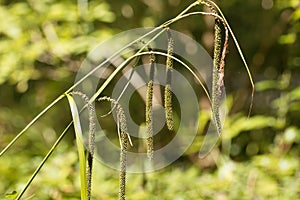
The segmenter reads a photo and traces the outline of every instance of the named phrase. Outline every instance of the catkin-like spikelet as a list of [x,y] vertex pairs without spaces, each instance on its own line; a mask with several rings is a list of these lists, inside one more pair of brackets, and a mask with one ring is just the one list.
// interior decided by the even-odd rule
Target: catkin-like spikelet
[[165,105],[166,121],[167,127],[171,132],[173,129],[173,119],[172,102],[172,94],[170,85],[166,85],[165,88],[164,95],[165,101]]
[[[217,130],[220,135],[221,131],[221,126],[220,115],[219,110],[222,93],[221,87],[223,87],[223,77],[220,76],[222,75],[220,70],[223,70],[224,66],[223,67],[224,62],[222,56],[222,23],[219,19],[215,19],[215,23],[214,30],[215,30],[214,37],[214,48],[213,63],[213,67],[212,72],[213,70],[212,91],[212,110],[213,120],[215,123]],[[211,7],[212,12],[216,13],[215,9]]]
[[219,84],[221,84],[220,79],[222,82],[220,75],[221,75],[219,72],[221,60],[222,42],[221,28],[221,24],[219,20],[215,20],[215,38],[214,45],[213,70],[213,75],[212,94],[212,110],[214,118],[214,120],[219,134],[221,131],[221,125],[219,109],[220,105],[221,93],[221,87],[223,87],[224,86]]
[[152,107],[153,89],[153,82],[154,81],[150,80],[147,85],[146,104],[146,123],[147,137],[146,141],[147,149],[147,155],[150,160],[153,158],[153,115],[152,111],[153,107]]
[[127,145],[128,147],[127,138],[127,127],[125,115],[123,110],[119,104],[117,107],[117,109],[118,117],[120,122],[121,140],[122,146],[121,144],[120,161],[120,173],[119,177],[120,181],[119,186],[119,199],[121,200],[125,200],[126,184],[126,175],[127,157]]
[[173,54],[173,47],[174,43],[173,39],[169,30],[167,30],[168,36],[168,45],[167,54],[168,56],[166,61],[167,75],[167,81],[164,92],[164,103],[166,118],[166,123],[168,130],[173,131],[173,120],[172,101],[171,82],[173,66],[173,61],[171,57]]
[[119,128],[118,132],[120,132],[119,136],[120,142],[120,165],[119,184],[119,200],[125,200],[126,194],[126,177],[127,159],[127,155],[128,139],[131,144],[131,142],[130,137],[128,133],[126,119],[125,114],[122,108],[119,103],[115,100],[108,97],[102,97],[98,99],[99,101],[104,100],[108,101],[114,104],[115,104],[116,108],[117,116],[117,123],[119,124]]
[[[225,21],[221,17],[217,17],[218,13],[214,3],[210,0],[199,2],[204,5],[208,6],[212,13],[216,14],[215,19],[215,24],[214,28],[215,32],[214,37],[214,46],[213,65],[213,69],[212,92],[212,97],[211,99],[213,120],[216,126],[219,135],[222,128],[220,117],[220,112],[219,110],[224,90],[223,91],[224,83],[224,77],[225,59],[227,51],[228,43],[228,29]],[[222,35],[223,30],[225,36],[223,39]]]
[[153,110],[152,112],[153,107],[152,102],[153,104],[153,84],[154,74],[155,62],[155,58],[153,54],[151,54],[150,57],[150,75],[149,79],[150,79],[147,85],[146,102],[146,110],[145,114],[146,120],[146,125],[147,137],[146,141],[147,149],[147,155],[150,160],[154,159],[153,158],[153,150],[154,152],[153,143]]

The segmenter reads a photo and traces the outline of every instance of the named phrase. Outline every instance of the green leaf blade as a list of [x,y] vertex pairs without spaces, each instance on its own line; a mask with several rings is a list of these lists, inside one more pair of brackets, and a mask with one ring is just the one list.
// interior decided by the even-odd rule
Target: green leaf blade
[[71,95],[67,94],[66,94],[70,107],[72,115],[74,125],[76,140],[80,165],[80,170],[81,190],[81,199],[83,200],[87,200],[87,189],[86,169],[86,161],[85,150],[84,145],[82,139],[82,131],[80,122],[79,113],[75,102],[73,97]]

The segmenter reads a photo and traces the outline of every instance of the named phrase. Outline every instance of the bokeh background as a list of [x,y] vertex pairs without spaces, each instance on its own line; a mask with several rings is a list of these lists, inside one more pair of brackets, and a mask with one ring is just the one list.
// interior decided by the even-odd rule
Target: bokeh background
[[[195,141],[189,150],[177,161],[167,168],[148,174],[128,174],[127,199],[216,199],[220,200],[239,199],[250,199],[254,200],[267,199],[300,199],[300,121],[300,0],[221,0],[216,2],[224,12],[242,48],[251,70],[256,86],[253,111],[250,118],[246,118],[251,98],[251,89],[248,76],[232,40],[229,44],[229,52],[226,59],[225,82],[229,112],[226,122],[222,140],[207,158],[201,160],[197,156],[199,141]],[[174,17],[192,2],[180,0],[129,0],[125,1],[69,0],[56,1],[52,0],[0,0],[0,146],[2,150],[26,124],[54,99],[71,86],[82,61],[94,47],[115,34],[133,28],[156,26]],[[34,170],[71,119],[67,101],[62,101],[55,106],[26,132],[24,136],[5,154],[0,159],[0,196],[3,200],[6,194],[15,190],[20,191]],[[34,199],[80,199],[79,167],[73,129],[69,132],[31,185],[26,195]],[[213,50],[213,19],[209,17],[194,16],[173,24],[171,28],[189,35],[199,42],[212,54]],[[93,181],[93,198],[98,199],[116,199],[118,195],[118,172],[97,162],[95,167]],[[116,130],[111,120],[111,129]],[[200,142],[203,136],[199,129]],[[201,5],[194,10],[202,10]],[[207,120],[201,114],[201,120]]]

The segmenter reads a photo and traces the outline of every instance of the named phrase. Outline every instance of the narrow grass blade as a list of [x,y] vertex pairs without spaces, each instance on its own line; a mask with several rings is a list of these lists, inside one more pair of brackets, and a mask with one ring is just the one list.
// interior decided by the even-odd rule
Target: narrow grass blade
[[80,168],[81,189],[81,199],[83,200],[87,200],[87,188],[86,169],[86,161],[85,150],[83,142],[81,125],[80,122],[79,113],[75,102],[72,96],[68,94],[66,94],[67,98],[68,99],[72,115],[75,132],[77,146],[79,158]]
[[87,95],[79,91],[77,91],[70,93],[73,95],[77,95],[81,97],[81,98],[87,106],[89,117],[89,134],[88,143],[87,162],[86,170],[87,186],[87,190],[88,200],[90,200],[91,196],[92,176],[93,161],[94,157],[95,141],[95,117],[96,119],[95,109],[92,103],[89,103],[89,99]]

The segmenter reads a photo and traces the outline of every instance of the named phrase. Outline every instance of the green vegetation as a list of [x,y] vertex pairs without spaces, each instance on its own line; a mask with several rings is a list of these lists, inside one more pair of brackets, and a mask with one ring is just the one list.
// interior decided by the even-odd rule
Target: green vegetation
[[[285,199],[297,199],[300,195],[300,125],[300,89],[299,85],[300,53],[300,4],[298,0],[225,1],[217,2],[226,18],[208,1],[197,1],[209,7],[201,13],[195,3],[181,0],[157,1],[67,1],[44,0],[12,1],[0,0],[0,146],[0,199],[14,199],[18,197],[25,199],[124,199],[126,185],[126,199]],[[128,141],[137,147],[137,141],[129,139],[123,111],[116,101],[108,97],[97,98],[110,94],[110,82],[104,82],[96,93],[90,99],[82,93],[71,92],[76,73],[87,53],[102,41],[121,31],[142,26],[158,26],[166,21],[164,25],[187,34],[201,43],[214,58],[216,69],[211,102],[218,131],[221,125],[218,112],[219,105],[218,98],[224,83],[226,88],[228,116],[225,121],[220,143],[214,148],[209,156],[203,159],[198,158],[198,152],[204,137],[203,133],[210,114],[200,110],[199,132],[192,145],[179,160],[161,170],[145,174],[126,174],[126,151],[129,147]],[[117,128],[112,119],[97,116],[97,120],[106,122],[105,131],[110,139],[121,147],[119,172],[93,160],[95,138],[93,133],[96,108],[104,104],[103,100],[115,103],[118,121]],[[136,119],[145,119],[148,133],[146,151],[151,160],[156,144],[163,145],[169,134],[163,134],[159,144],[153,135],[152,103],[153,99],[153,77],[150,76],[148,86],[146,109],[146,117],[141,107],[133,107]],[[78,111],[74,101],[75,96],[80,96],[87,104],[90,121],[89,154],[84,149]],[[160,52],[151,49],[147,43],[141,45],[148,48],[142,49],[135,56],[146,56],[150,66],[163,55],[170,74],[174,65],[172,51],[173,43],[171,35],[166,42],[169,47],[167,52]],[[178,124],[176,116],[176,99],[171,99],[169,79],[165,91],[165,107],[168,111],[166,132],[175,129]],[[181,11],[189,6],[195,15],[184,16]],[[256,89],[252,108],[251,87],[256,81]],[[249,63],[252,77],[241,51],[240,45]],[[15,139],[13,147],[5,149],[9,143]],[[99,99],[95,109],[90,103]],[[227,31],[231,33],[227,49]],[[101,107],[101,113],[110,112]],[[113,72],[112,78],[116,77],[118,72]],[[211,99],[204,94],[202,98]],[[251,112],[248,118],[249,104]],[[74,128],[69,123],[73,120]],[[229,49],[227,56],[225,66],[225,56]],[[180,13],[180,17],[174,18]]]

